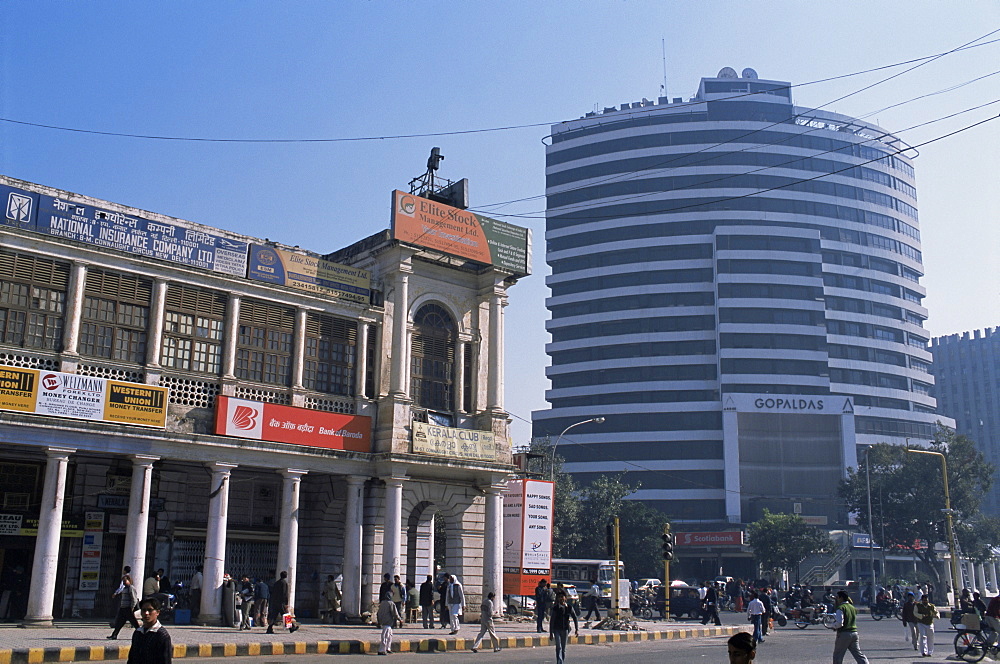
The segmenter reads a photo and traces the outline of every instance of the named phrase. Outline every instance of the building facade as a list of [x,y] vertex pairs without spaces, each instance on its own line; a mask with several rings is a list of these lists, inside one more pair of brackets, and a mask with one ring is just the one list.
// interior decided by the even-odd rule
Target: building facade
[[[1000,458],[1000,327],[938,337],[932,339],[933,371],[936,380],[934,393],[942,413],[954,419],[956,431],[974,441],[982,454],[989,460]],[[1000,470],[994,476],[994,485],[983,501],[982,508],[986,514],[1000,515]]]
[[[200,564],[204,569],[201,621],[219,623],[224,573],[272,579],[275,572],[288,571],[297,613],[316,616],[326,575],[342,576],[346,613],[355,617],[368,610],[384,572],[417,581],[439,570],[456,574],[465,585],[470,610],[483,592],[501,592],[501,493],[512,468],[503,390],[503,312],[515,274],[486,262],[465,260],[380,232],[330,255],[318,254],[1,176],[5,215],[0,226],[0,515],[0,560],[10,616],[43,625],[58,617],[112,614],[109,598],[127,564],[136,578],[162,567],[171,580],[187,582]],[[20,598],[9,590],[23,584],[30,591]]]
[[682,528],[710,531],[756,520],[765,510],[801,513],[809,522],[835,527],[849,518],[836,496],[836,486],[863,446],[877,442],[927,441],[937,422],[927,329],[914,173],[907,145],[882,128],[844,115],[793,106],[790,83],[761,80],[748,68],[741,77],[727,67],[716,77],[703,79],[694,98],[636,102],[555,125],[546,152],[547,202],[547,260],[551,268],[548,410],[534,412],[533,435],[555,438],[571,424],[600,415],[606,421],[577,427],[558,446],[568,470],[584,483],[604,472],[625,471],[642,486],[634,496],[659,508]]

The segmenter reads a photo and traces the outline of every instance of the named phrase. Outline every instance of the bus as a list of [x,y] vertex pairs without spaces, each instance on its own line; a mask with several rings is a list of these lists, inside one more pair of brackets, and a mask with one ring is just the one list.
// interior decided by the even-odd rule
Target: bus
[[[610,605],[614,576],[615,561],[599,559],[552,559],[552,584],[572,585],[577,587],[581,595],[590,590],[592,580],[596,578],[602,592],[602,605]],[[624,563],[619,560],[619,579],[625,579]]]

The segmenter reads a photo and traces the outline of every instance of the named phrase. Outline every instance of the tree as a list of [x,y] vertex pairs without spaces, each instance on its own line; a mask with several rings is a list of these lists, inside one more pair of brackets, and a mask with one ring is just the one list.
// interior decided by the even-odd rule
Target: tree
[[827,533],[807,524],[799,515],[773,513],[765,508],[763,518],[747,526],[748,542],[753,551],[755,559],[762,569],[787,571],[796,570],[799,564],[810,554],[827,552],[833,545]]
[[[929,455],[908,453],[903,447],[881,443],[870,447],[862,457],[858,469],[848,469],[848,478],[841,483],[840,492],[850,510],[856,513],[862,527],[885,541],[879,543],[887,549],[915,554],[927,565],[939,586],[942,580],[936,563],[935,543],[948,541],[944,516],[944,492],[940,459]],[[985,518],[979,510],[982,497],[992,484],[993,465],[987,462],[972,441],[949,428],[940,425],[930,446],[926,449],[944,454],[947,462],[950,499],[957,538],[964,553],[974,558],[986,558],[998,526],[995,520]],[[868,496],[866,470],[870,470],[873,524],[868,521]]]
[[545,478],[555,476],[555,517],[553,525],[553,556],[557,558],[609,558],[605,540],[606,526],[618,515],[620,522],[620,548],[627,573],[631,577],[659,577],[662,566],[659,534],[665,521],[661,512],[638,501],[626,499],[640,487],[625,482],[625,474],[603,476],[588,486],[582,488],[572,476],[562,472],[563,458],[556,454],[553,459],[551,441],[547,438],[533,440],[529,448],[529,455],[535,455],[529,462],[528,469],[530,473]]

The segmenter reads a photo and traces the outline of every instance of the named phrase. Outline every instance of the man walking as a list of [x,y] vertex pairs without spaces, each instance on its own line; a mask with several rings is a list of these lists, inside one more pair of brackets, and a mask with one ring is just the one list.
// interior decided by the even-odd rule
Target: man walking
[[258,624],[265,626],[270,626],[268,618],[269,614],[270,588],[266,582],[258,578],[253,585],[253,595],[255,618]]
[[747,612],[750,620],[753,626],[753,637],[754,645],[764,641],[762,630],[762,621],[764,618],[765,609],[764,605],[758,597],[757,593],[751,592],[751,600],[748,606]]
[[270,607],[267,634],[273,634],[273,627],[276,622],[282,620],[283,615],[288,611],[288,607],[290,594],[289,584],[287,580],[288,575],[286,571],[282,571],[278,580],[274,583],[270,589]]
[[934,621],[938,616],[938,612],[935,606],[931,602],[931,594],[928,592],[923,595],[920,602],[914,608],[914,614],[918,621],[919,637],[919,649],[922,657],[929,657],[933,655],[934,647]]
[[859,637],[856,624],[857,612],[846,591],[837,591],[837,605],[835,614],[836,620],[835,624],[837,633],[833,655],[833,664],[842,664],[846,652],[850,651],[858,664],[869,664],[869,660],[861,651],[859,645]]
[[546,579],[541,579],[535,589],[534,599],[535,603],[536,631],[540,633],[544,631],[543,627],[546,614],[549,608],[549,591],[547,587]]
[[596,618],[599,622],[601,620],[601,616],[599,608],[599,603],[601,595],[601,590],[596,578],[591,580],[591,586],[588,591],[586,596],[588,605],[588,611],[584,619],[589,621],[592,613],[596,614]]
[[703,625],[707,624],[710,619],[713,619],[716,626],[721,626],[721,620],[718,611],[718,593],[714,585],[706,581],[706,593],[704,599],[704,616],[702,622]]
[[460,625],[460,615],[464,608],[465,602],[464,593],[462,585],[454,575],[450,575],[450,582],[448,586],[446,602],[450,612],[450,622],[451,630],[450,634],[454,635],[458,633]]
[[385,655],[392,654],[393,627],[403,619],[392,599],[391,593],[387,592],[382,597],[380,601],[377,613],[377,621],[381,629],[381,643],[378,651],[378,655]]
[[916,604],[914,592],[908,592],[906,596],[906,600],[902,608],[902,620],[904,625],[905,639],[912,644],[914,650],[918,650],[918,642],[919,636],[918,621],[914,613]]
[[196,573],[191,577],[190,584],[190,599],[191,603],[192,619],[195,620],[199,617],[200,611],[201,599],[203,583],[203,566],[200,565],[196,567]]
[[139,628],[134,631],[128,656],[127,664],[171,664],[173,649],[172,642],[167,630],[163,628],[158,619],[161,606],[159,602],[155,597],[143,599],[140,603],[140,612],[142,619],[142,623]]
[[556,594],[556,601],[552,609],[549,626],[549,632],[555,643],[556,655],[556,664],[565,664],[565,654],[570,628],[570,618],[573,622],[575,635],[579,636],[578,630],[579,625],[576,613],[568,603],[566,593]]
[[424,629],[431,629],[434,625],[434,585],[432,575],[427,575],[426,579],[421,585],[419,589],[419,601],[421,609],[422,619]]
[[487,598],[485,598],[481,605],[481,613],[480,620],[481,628],[471,649],[473,653],[477,653],[485,635],[489,635],[494,652],[500,652],[500,642],[495,630],[493,617],[494,619],[495,606],[493,601],[495,597],[495,592],[489,592]]

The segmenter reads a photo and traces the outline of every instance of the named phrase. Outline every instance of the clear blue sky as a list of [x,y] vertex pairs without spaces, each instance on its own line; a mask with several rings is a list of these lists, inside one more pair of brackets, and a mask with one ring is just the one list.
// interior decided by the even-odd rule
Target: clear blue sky
[[[807,3],[795,1],[514,1],[158,2],[59,2],[6,0],[0,4],[0,118],[98,131],[206,138],[348,138],[459,131],[570,120],[594,109],[658,96],[665,76],[669,96],[691,97],[701,76],[713,76],[723,66],[755,68],[762,78],[804,83],[950,50],[1000,27],[1000,3],[993,0]],[[318,251],[332,251],[389,225],[389,194],[423,171],[430,146],[440,146],[445,156],[441,176],[470,179],[474,208],[544,194],[544,126],[434,137],[272,145],[148,140],[90,135],[0,122],[0,172],[6,175]],[[1000,325],[1000,120],[923,148],[916,162],[931,333],[935,335]],[[999,43],[948,56],[825,108],[872,119],[893,132],[1000,98],[1000,75],[891,109],[884,107],[958,85],[1000,69]],[[515,417],[515,443],[528,441],[530,411],[544,407],[546,331],[543,199],[489,209],[531,217],[511,220],[534,229],[534,273],[511,290],[508,311],[507,407]],[[795,88],[798,105],[820,106],[905,68]],[[926,141],[1000,112],[998,104],[903,134],[910,144]]]

